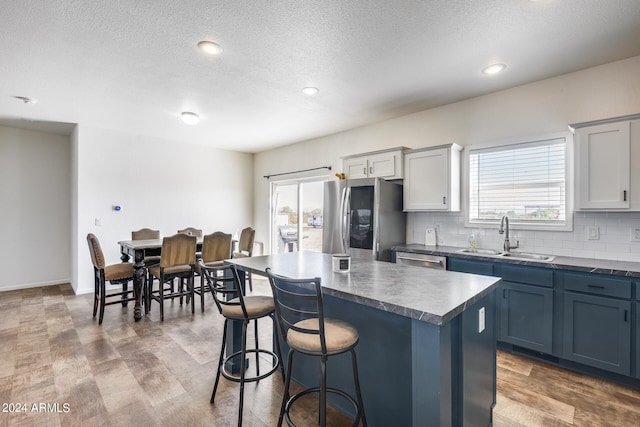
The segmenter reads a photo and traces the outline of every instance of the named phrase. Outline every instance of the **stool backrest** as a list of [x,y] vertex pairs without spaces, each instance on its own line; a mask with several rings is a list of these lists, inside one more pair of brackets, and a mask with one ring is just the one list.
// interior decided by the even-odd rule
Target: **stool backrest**
[[187,228],[180,230],[177,231],[178,234],[186,234],[192,236],[198,237],[202,237],[203,235],[203,230],[192,227],[187,227]]
[[161,254],[160,267],[163,268],[181,265],[190,265],[195,268],[196,258],[196,237],[183,234],[178,234],[163,238]]
[[105,260],[103,252],[99,241],[97,237],[92,233],[87,234],[87,240],[93,265],[96,270],[100,270],[105,268]]
[[205,278],[209,286],[216,305],[222,315],[225,307],[240,306],[244,317],[247,319],[248,315],[244,301],[244,296],[240,284],[239,276],[235,266],[231,265],[211,266],[205,266],[202,259],[200,262],[201,273]]
[[143,228],[136,231],[132,231],[131,236],[131,240],[141,240],[160,239],[160,230],[155,230],[148,228]]
[[252,256],[253,247],[255,236],[255,230],[250,227],[245,227],[241,232],[238,244],[238,250],[241,252],[246,252],[250,256]]
[[231,258],[232,244],[232,235],[221,232],[216,232],[204,236],[202,247],[201,257],[204,262],[209,262],[220,261]]
[[[324,315],[321,282],[320,277],[305,279],[294,279],[274,274],[267,267],[266,272],[271,286],[275,307],[275,311],[282,336],[285,340],[290,329],[301,333],[319,335],[322,354],[327,354],[324,325]],[[307,319],[317,319],[317,328],[301,327],[296,324]],[[306,322],[305,325],[315,325],[315,322]]]

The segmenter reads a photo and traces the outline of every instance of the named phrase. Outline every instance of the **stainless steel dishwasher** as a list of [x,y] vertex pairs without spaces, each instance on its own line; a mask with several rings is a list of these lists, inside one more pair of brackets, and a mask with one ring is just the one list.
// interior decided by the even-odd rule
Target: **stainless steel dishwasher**
[[396,263],[436,269],[446,270],[447,266],[447,261],[446,257],[424,254],[419,254],[406,252],[402,252],[398,251],[396,254]]

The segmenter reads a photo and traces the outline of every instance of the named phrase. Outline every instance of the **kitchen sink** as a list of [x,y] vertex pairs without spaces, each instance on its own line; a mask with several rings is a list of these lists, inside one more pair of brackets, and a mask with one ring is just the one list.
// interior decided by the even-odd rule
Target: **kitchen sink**
[[503,252],[490,249],[474,249],[467,248],[456,251],[459,253],[463,253],[472,255],[485,256],[497,256],[503,254],[501,253]]
[[517,260],[526,260],[542,262],[551,262],[556,257],[551,255],[538,254],[523,252],[507,252],[490,249],[475,249],[466,248],[456,251],[459,253],[471,255],[500,258],[507,258]]
[[499,255],[502,257],[516,259],[532,260],[536,261],[549,262],[553,260],[555,256],[528,253],[520,252],[506,252]]

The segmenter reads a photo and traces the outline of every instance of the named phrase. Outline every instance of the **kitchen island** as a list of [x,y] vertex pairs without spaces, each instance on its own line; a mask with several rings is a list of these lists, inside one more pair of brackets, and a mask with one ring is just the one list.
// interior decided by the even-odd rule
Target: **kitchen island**
[[[360,376],[367,421],[370,426],[490,426],[496,391],[495,360],[496,349],[494,289],[500,284],[500,278],[407,266],[375,261],[352,260],[350,273],[333,273],[331,255],[312,252],[298,252],[228,260],[242,271],[265,275],[265,268],[270,267],[274,273],[294,278],[320,277],[323,286],[326,316],[347,320],[359,330],[360,342],[357,348]],[[329,359],[327,378],[328,384],[354,393],[349,355],[341,355]],[[294,364],[294,380],[305,386],[317,385],[319,369],[317,358],[299,357]],[[331,404],[349,413],[352,409],[340,399]]]

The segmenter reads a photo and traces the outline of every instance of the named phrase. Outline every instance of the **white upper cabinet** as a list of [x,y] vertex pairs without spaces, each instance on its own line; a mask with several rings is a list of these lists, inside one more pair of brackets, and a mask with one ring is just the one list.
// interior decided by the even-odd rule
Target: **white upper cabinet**
[[402,153],[405,148],[401,147],[388,150],[383,150],[365,154],[343,157],[343,167],[347,179],[352,179],[378,177],[386,179],[403,179]]
[[405,178],[403,187],[404,195],[404,211],[460,211],[460,155],[462,147],[456,144],[405,151],[404,162]]
[[575,144],[576,178],[575,189],[576,201],[575,205],[577,210],[640,210],[640,173],[630,168],[631,159],[640,157],[640,120],[625,120],[614,122],[608,121],[604,123],[592,122],[585,126],[575,125]]

